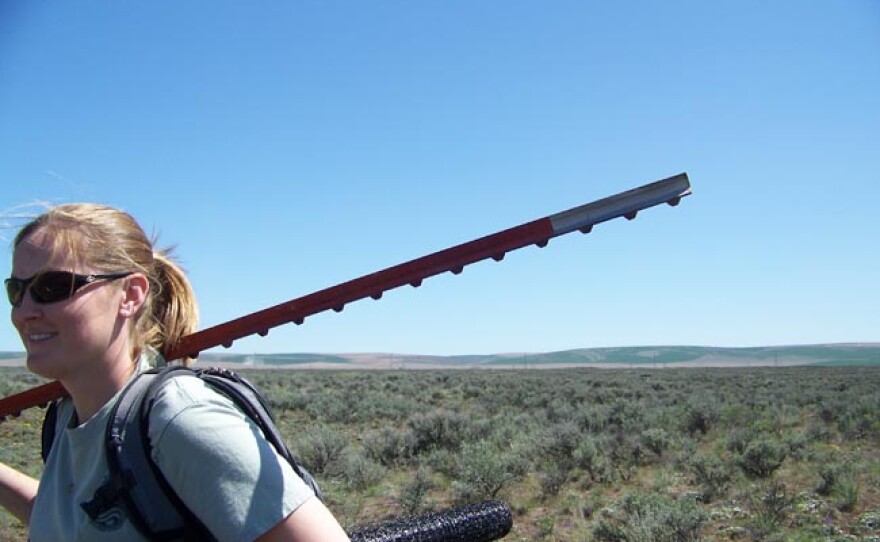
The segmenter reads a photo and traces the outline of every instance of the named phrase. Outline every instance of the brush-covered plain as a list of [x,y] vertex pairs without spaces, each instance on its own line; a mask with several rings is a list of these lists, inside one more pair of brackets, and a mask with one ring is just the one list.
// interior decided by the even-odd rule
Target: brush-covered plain
[[[283,436],[323,486],[328,504],[349,531],[391,519],[488,499],[503,499],[514,512],[514,529],[505,540],[611,541],[775,540],[880,540],[880,367],[771,367],[744,369],[631,369],[386,371],[241,370],[265,393],[275,410]],[[32,409],[0,425],[0,460],[37,476],[40,472],[39,439],[42,409]],[[5,395],[33,386],[40,380],[19,368],[0,368],[0,394]],[[0,516],[0,540],[26,540],[26,528],[4,512]]]

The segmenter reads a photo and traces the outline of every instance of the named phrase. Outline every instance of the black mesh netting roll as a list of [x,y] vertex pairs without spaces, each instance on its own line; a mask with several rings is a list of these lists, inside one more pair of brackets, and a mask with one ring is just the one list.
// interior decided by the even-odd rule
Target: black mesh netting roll
[[461,506],[439,512],[383,523],[377,526],[350,533],[351,542],[479,542],[497,540],[505,536],[512,528],[512,518],[510,510],[506,504],[495,500]]

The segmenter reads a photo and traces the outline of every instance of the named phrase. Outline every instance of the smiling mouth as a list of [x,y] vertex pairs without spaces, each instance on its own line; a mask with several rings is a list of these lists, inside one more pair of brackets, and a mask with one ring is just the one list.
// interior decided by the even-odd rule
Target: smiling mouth
[[53,337],[55,335],[52,333],[40,333],[36,334],[31,334],[27,335],[28,341],[33,343],[40,342],[47,340]]

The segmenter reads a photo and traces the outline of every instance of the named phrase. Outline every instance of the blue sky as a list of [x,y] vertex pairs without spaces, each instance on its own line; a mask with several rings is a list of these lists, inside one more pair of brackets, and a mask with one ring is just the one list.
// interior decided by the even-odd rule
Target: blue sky
[[[880,213],[880,4],[873,0],[835,2],[803,0],[717,2],[449,1],[46,1],[5,0],[0,7],[0,202],[4,225],[0,274],[8,277],[16,214],[33,211],[33,202],[97,201],[127,209],[165,245],[174,244],[201,301],[203,328],[495,231],[687,170],[694,190],[678,207],[654,207],[631,222],[618,220],[597,226],[589,236],[571,235],[512,253],[500,263],[490,261],[370,300],[235,343],[235,352],[384,352],[446,354],[549,351],[585,347],[645,345],[741,346],[880,341]],[[11,324],[0,327],[0,351],[21,349]]]

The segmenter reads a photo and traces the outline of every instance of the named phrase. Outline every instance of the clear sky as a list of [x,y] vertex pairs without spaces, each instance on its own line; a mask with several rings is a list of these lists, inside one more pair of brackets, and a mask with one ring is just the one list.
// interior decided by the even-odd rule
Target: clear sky
[[[744,346],[880,341],[880,6],[876,0],[684,1],[414,1],[4,0],[0,4],[0,206],[4,219],[0,273],[8,277],[16,214],[34,212],[33,202],[97,201],[127,209],[165,245],[174,244],[200,298],[203,328],[459,243],[684,171],[690,175],[694,193],[675,208],[664,206],[598,226],[587,236],[572,234],[509,254],[502,263],[490,261],[388,293],[380,301],[367,300],[234,344],[232,352],[383,352],[449,354],[550,351],[584,347],[650,345]],[[0,350],[22,349],[9,321],[0,327]]]

